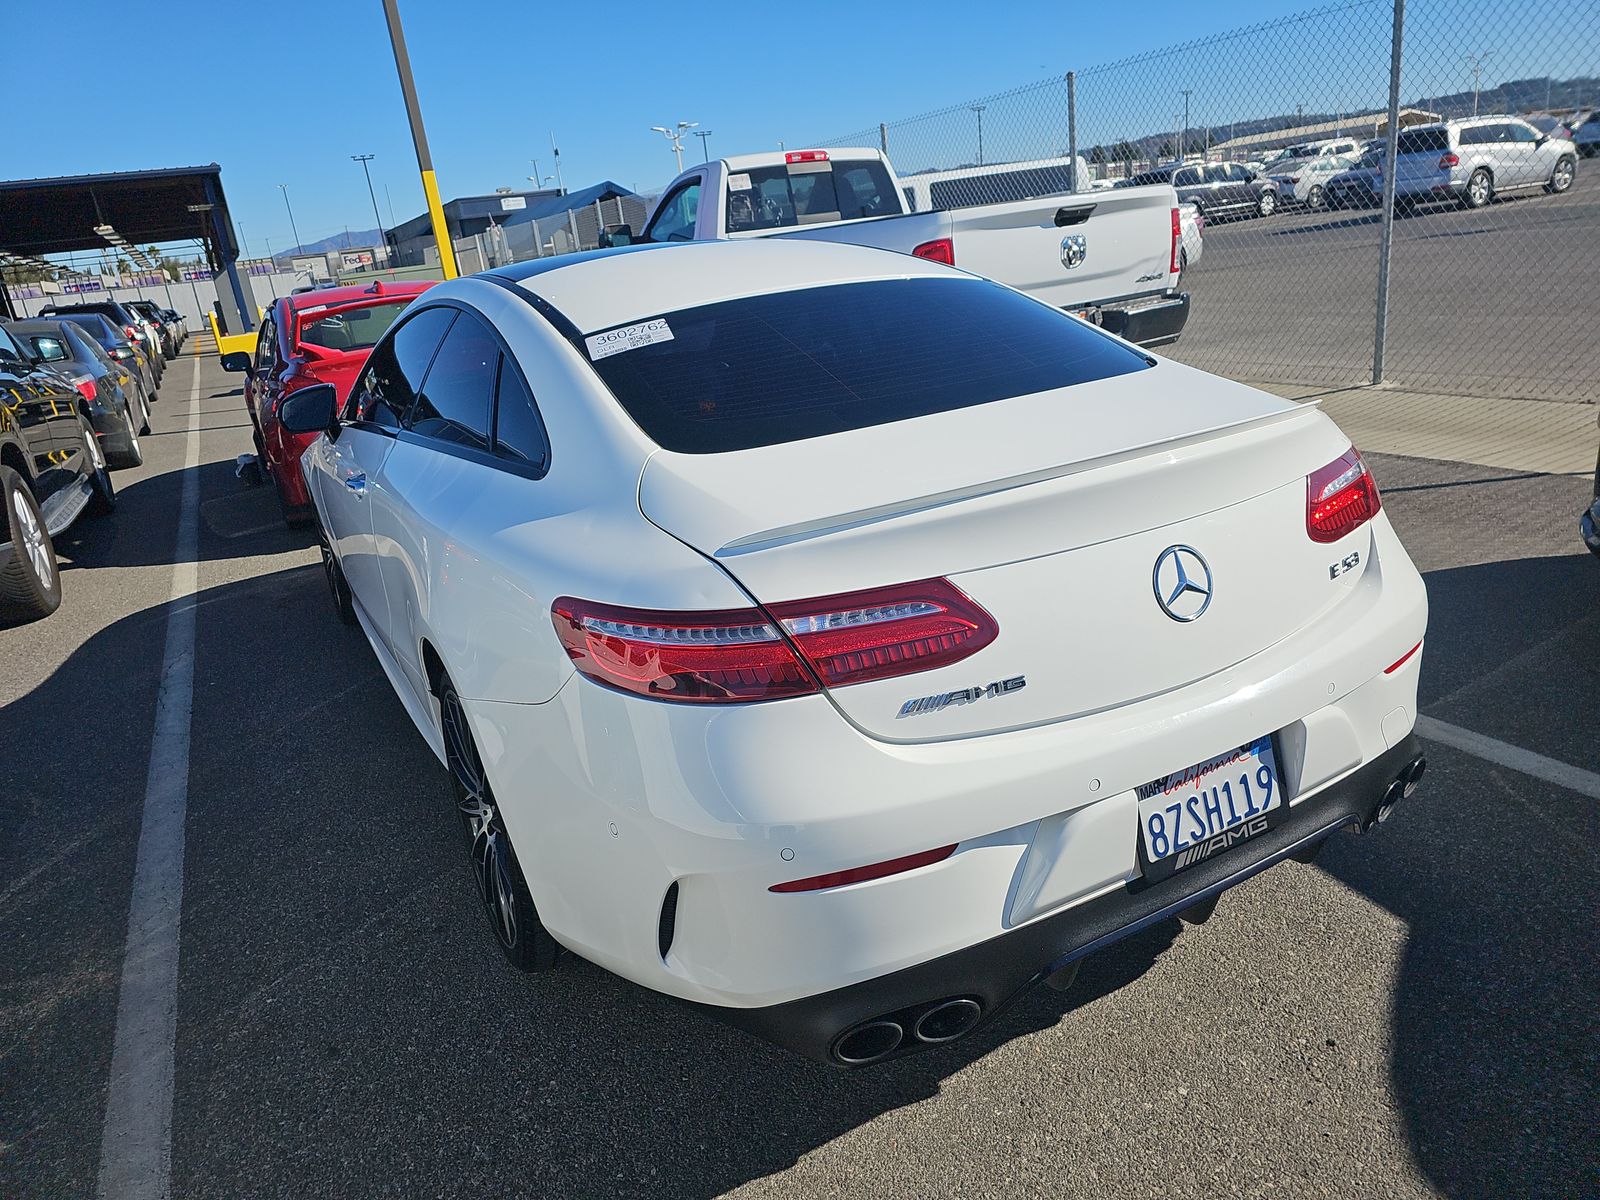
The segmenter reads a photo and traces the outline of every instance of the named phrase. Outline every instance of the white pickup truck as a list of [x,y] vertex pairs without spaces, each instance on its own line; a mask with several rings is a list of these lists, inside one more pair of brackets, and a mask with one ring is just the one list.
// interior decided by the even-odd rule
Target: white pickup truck
[[1182,243],[1177,195],[1166,185],[1042,196],[1013,202],[908,213],[901,185],[886,157],[873,148],[853,148],[752,154],[711,161],[685,171],[667,187],[638,236],[624,226],[607,230],[606,244],[777,237],[807,238],[874,246],[945,262],[1014,287],[1088,319],[1129,340],[1148,346],[1175,341],[1188,318],[1189,296],[1178,290]]

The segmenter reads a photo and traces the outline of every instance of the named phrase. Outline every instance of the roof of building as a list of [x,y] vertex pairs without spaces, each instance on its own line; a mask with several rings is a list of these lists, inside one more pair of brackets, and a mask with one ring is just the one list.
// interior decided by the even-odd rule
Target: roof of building
[[211,226],[204,211],[190,211],[190,206],[217,204],[224,228],[230,228],[220,178],[220,164],[100,174],[0,181],[0,195],[6,214],[0,233],[0,251],[32,256],[88,249],[103,249],[113,244],[95,229],[109,227],[127,244],[140,247],[202,237],[210,242]]

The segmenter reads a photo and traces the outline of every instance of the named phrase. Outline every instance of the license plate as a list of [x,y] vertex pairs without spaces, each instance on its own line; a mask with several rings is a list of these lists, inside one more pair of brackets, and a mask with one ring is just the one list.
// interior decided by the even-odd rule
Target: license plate
[[1264,736],[1192,767],[1151,782],[1137,789],[1143,868],[1147,878],[1162,878],[1271,828],[1284,807],[1271,737]]

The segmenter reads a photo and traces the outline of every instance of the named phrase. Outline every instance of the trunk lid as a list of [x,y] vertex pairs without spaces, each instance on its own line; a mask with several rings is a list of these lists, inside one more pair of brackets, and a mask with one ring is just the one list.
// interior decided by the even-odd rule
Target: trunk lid
[[[1296,631],[1345,593],[1327,574],[1334,547],[1311,542],[1305,530],[1306,476],[1336,458],[1349,443],[1320,412],[1172,363],[1148,371],[842,434],[724,454],[654,453],[640,478],[640,509],[658,526],[712,558],[764,605],[940,577],[948,578],[997,620],[1000,635],[975,655],[948,667],[828,690],[841,712],[866,733],[889,740],[929,740],[973,735],[1070,718],[1169,691],[1232,666]],[[1153,575],[1164,549],[1191,546],[1210,564],[1213,600],[1199,629],[1168,616],[1156,602]],[[907,701],[971,690],[979,695],[903,716]],[[983,694],[990,684],[1020,676],[1027,686]]]

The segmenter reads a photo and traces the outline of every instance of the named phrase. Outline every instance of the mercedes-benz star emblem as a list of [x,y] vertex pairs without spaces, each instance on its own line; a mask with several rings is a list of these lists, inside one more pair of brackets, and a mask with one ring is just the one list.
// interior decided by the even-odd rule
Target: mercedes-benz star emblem
[[1153,574],[1153,584],[1156,600],[1166,615],[1179,622],[1191,622],[1199,618],[1209,606],[1213,592],[1212,576],[1208,564],[1197,551],[1187,545],[1173,545],[1163,551],[1156,562]]

